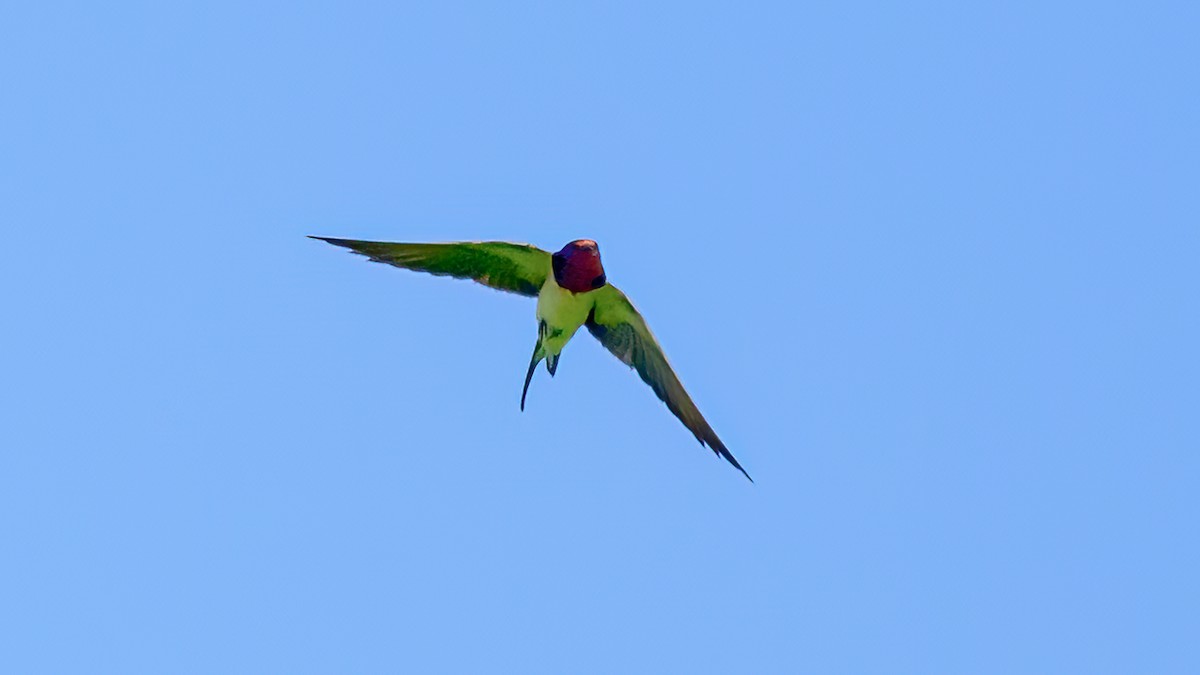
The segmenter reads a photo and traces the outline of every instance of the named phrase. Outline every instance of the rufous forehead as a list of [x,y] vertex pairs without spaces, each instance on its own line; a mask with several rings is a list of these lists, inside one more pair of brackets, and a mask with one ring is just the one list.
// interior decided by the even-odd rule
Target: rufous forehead
[[579,247],[599,247],[595,241],[586,239],[582,239],[580,240],[576,240],[570,243]]

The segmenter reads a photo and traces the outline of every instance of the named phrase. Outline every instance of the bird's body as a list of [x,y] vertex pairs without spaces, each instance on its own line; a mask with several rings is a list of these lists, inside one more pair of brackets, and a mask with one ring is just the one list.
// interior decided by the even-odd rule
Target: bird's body
[[707,445],[749,477],[700,413],[666,360],[664,353],[641,316],[621,291],[609,284],[594,240],[575,240],[553,254],[530,245],[501,242],[466,242],[439,244],[392,243],[313,237],[351,250],[378,262],[437,275],[471,279],[493,288],[537,298],[538,335],[525,379],[521,400],[523,411],[528,388],[538,364],[545,359],[547,369],[553,377],[563,350],[582,325],[616,357],[633,368],[703,445]]
[[542,335],[542,346],[547,357],[559,355],[577,331],[585,322],[595,303],[595,296],[592,292],[575,293],[561,287],[555,280],[553,274],[548,274],[546,282],[542,286],[539,292],[536,310],[536,315]]

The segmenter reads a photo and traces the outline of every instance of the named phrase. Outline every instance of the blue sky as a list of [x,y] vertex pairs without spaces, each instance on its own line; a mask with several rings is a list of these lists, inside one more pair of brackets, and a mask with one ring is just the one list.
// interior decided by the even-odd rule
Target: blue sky
[[[669,4],[12,3],[0,11],[0,280],[4,288],[0,375],[0,654],[10,672],[1196,672],[1200,667],[1197,392],[1200,109],[1196,5],[1188,3]],[[554,380],[539,371],[522,415],[519,388],[535,336],[532,300],[368,263],[305,234],[406,241],[507,238],[555,249],[578,236],[599,240],[609,275],[643,311],[701,409],[757,482],[753,485],[697,444],[639,380],[584,333],[568,347]]]

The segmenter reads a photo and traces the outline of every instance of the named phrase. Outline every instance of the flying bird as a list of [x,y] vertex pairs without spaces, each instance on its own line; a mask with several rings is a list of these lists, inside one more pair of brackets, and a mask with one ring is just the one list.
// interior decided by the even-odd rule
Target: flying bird
[[473,280],[491,288],[537,298],[538,336],[524,382],[520,406],[523,411],[529,385],[539,363],[544,360],[551,377],[555,374],[562,350],[582,325],[610,352],[633,369],[698,440],[750,478],[699,411],[666,359],[665,354],[644,320],[623,292],[608,282],[595,240],[581,239],[572,241],[553,254],[532,245],[500,242],[418,243],[377,242],[310,236],[316,239],[347,248],[376,262],[435,275]]

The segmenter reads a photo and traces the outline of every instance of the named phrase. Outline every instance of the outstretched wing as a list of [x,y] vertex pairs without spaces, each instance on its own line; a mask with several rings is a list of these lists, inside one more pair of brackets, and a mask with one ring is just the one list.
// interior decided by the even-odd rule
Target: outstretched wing
[[501,242],[415,243],[376,242],[311,236],[309,237],[347,248],[374,261],[441,276],[469,279],[493,288],[536,298],[550,269],[551,254],[532,245]]
[[640,314],[622,292],[610,284],[592,292],[596,298],[594,308],[586,323],[589,331],[606,348],[624,363],[634,368],[674,415],[694,434],[701,444],[710,447],[715,453],[724,458],[750,479],[748,474],[728,450],[701,414],[669,364],[660,346]]

